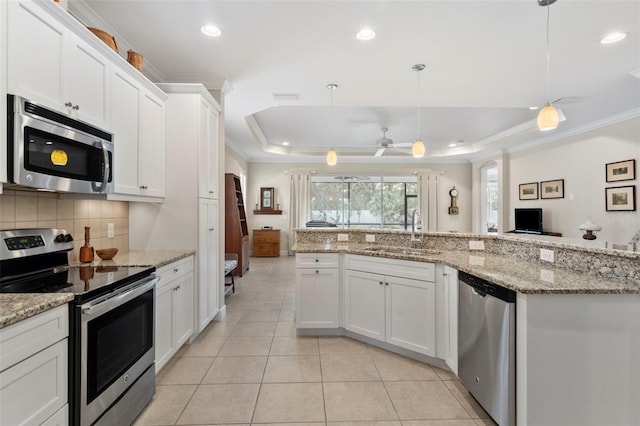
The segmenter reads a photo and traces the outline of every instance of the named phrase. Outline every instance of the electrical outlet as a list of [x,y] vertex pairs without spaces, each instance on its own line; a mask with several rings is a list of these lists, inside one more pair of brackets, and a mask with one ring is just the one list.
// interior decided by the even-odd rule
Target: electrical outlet
[[469,256],[469,263],[470,265],[479,266],[484,266],[484,257],[478,256]]
[[371,234],[366,234],[365,237],[365,241],[368,242],[375,242],[375,235]]
[[472,250],[485,250],[484,241],[481,240],[477,241],[469,240],[469,249]]
[[540,279],[545,282],[554,283],[554,271],[545,269],[540,269]]
[[554,261],[554,251],[552,250],[544,249],[540,249],[540,260],[549,262],[553,263]]
[[108,223],[107,226],[107,238],[111,239],[115,237],[114,223]]
[[337,241],[348,241],[348,234],[337,234]]

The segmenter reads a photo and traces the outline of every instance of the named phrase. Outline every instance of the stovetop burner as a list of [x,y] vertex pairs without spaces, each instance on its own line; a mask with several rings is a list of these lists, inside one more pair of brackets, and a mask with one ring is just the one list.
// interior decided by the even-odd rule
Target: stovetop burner
[[[73,240],[66,231],[58,229],[29,229],[24,230],[0,231],[0,269],[2,273],[0,280],[0,293],[75,293],[75,303],[82,303],[148,276],[154,271],[156,267],[138,267],[118,266],[111,262],[106,265],[73,267],[69,267],[67,251],[73,248]],[[69,238],[59,238],[60,234]]]

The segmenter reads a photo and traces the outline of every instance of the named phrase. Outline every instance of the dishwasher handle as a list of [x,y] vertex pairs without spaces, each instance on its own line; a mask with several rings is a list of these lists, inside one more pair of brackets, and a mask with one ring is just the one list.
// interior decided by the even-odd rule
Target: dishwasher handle
[[459,282],[469,285],[474,291],[474,293],[483,297],[487,295],[497,298],[508,303],[515,303],[517,294],[515,291],[491,282],[479,277],[467,273],[463,271],[459,271],[458,276]]

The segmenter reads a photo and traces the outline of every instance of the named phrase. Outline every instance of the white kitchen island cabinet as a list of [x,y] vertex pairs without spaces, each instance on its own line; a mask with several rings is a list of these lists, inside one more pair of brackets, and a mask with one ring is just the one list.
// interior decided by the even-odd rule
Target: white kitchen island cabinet
[[193,332],[193,315],[192,317],[194,275],[193,270],[193,255],[189,257],[166,265],[158,269],[157,274],[160,278],[156,291],[156,320],[155,325],[156,373],[161,369],[190,337]]
[[347,255],[345,261],[345,300],[344,313],[346,330],[422,354],[435,357],[436,329],[436,320],[434,270],[434,264],[389,259],[373,258],[362,256]]
[[[33,102],[53,109],[77,119],[83,120],[102,128],[109,129],[109,82],[110,60],[104,55],[84,41],[63,22],[53,18],[49,12],[57,9],[44,10],[42,6],[31,0],[8,1],[7,34],[7,91],[11,94],[22,96]],[[84,28],[85,36],[93,36]]]
[[339,257],[338,253],[301,253],[296,255],[296,328],[301,329],[338,329],[340,325],[340,288]]
[[69,327],[68,306],[64,305],[4,328],[0,330],[0,344],[2,348],[0,352],[0,425],[38,425],[62,423],[68,424],[68,331]]

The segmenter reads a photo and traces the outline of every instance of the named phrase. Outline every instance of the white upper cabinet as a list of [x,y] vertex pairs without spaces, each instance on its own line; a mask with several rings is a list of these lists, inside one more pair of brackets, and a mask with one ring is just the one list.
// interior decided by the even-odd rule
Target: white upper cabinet
[[219,199],[218,178],[218,147],[219,123],[220,109],[218,105],[213,103],[211,97],[201,98],[200,115],[199,166],[199,196],[203,198]]
[[140,92],[138,87],[128,75],[117,70],[113,70],[111,82],[111,112],[112,130],[114,134],[114,192],[125,194],[140,194],[138,180],[138,149],[139,141],[138,130],[139,126]]
[[140,106],[140,125],[138,158],[139,162],[139,186],[142,195],[154,197],[163,197],[165,192],[164,174],[165,170],[164,107],[164,101],[156,97],[149,92],[143,90]]
[[7,91],[81,120],[89,122],[103,128],[108,128],[109,60],[82,40],[62,23],[54,19],[33,1],[10,1],[8,5],[7,30]]

